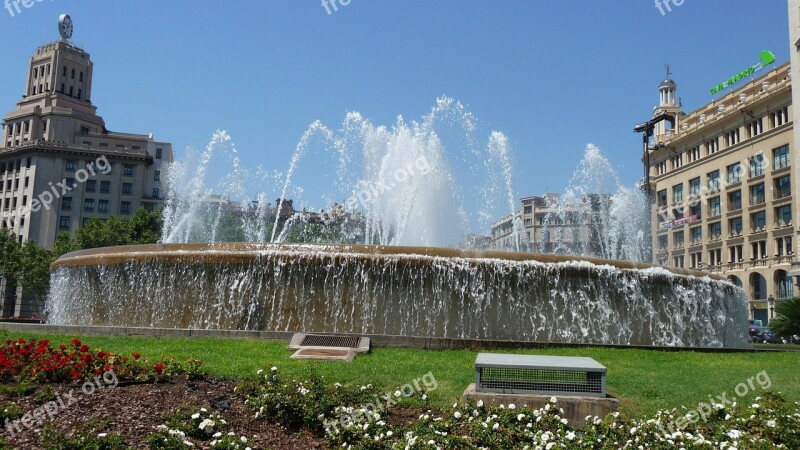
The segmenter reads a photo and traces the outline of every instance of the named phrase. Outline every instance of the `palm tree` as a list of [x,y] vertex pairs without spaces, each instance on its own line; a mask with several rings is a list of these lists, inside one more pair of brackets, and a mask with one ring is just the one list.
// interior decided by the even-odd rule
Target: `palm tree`
[[776,315],[774,319],[770,321],[769,326],[770,330],[781,336],[788,336],[800,334],[800,298],[795,297],[777,306],[775,311]]

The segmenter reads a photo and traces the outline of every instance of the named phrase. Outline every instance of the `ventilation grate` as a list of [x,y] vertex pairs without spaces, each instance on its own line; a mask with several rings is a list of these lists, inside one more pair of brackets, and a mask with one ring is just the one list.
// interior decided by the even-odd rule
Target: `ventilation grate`
[[574,395],[606,397],[605,377],[606,368],[590,358],[564,357],[552,357],[525,355],[486,354],[481,352],[476,361],[476,391],[504,393],[524,393],[558,395]]
[[352,348],[359,348],[361,341],[361,337],[341,336],[317,335],[306,335],[303,339],[300,345],[306,347],[329,347]]

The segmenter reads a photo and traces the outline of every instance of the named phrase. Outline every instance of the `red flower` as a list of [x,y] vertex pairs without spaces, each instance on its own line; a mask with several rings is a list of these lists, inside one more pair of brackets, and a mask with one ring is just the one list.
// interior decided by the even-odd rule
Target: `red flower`
[[89,346],[87,345],[81,345],[79,349],[80,352],[88,352],[89,348]]
[[58,347],[63,351],[66,350],[67,346],[66,348],[66,345],[62,344]]
[[71,341],[71,345],[74,346],[79,346],[81,345],[81,341],[80,340],[76,338]]
[[166,366],[162,363],[159,363],[154,366],[154,370],[159,374],[161,374],[165,367]]
[[141,354],[137,352],[134,352],[132,355],[134,359],[138,360],[141,356]]

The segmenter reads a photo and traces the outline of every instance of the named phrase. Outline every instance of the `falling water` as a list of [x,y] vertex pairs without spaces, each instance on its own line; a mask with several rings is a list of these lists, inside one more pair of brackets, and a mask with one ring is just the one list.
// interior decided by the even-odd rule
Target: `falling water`
[[[260,176],[254,183],[253,175],[240,167],[236,149],[227,133],[219,131],[199,157],[174,165],[167,176],[169,197],[164,214],[163,243],[229,242],[231,233],[246,242],[287,242],[311,223],[320,223],[318,211],[339,211],[334,220],[322,220],[332,242],[392,245],[455,246],[469,233],[488,229],[494,218],[509,214],[515,210],[510,149],[507,137],[495,130],[484,145],[476,138],[477,120],[461,103],[449,98],[439,98],[429,114],[416,121],[406,121],[401,115],[391,127],[374,124],[357,112],[348,113],[339,129],[333,130],[318,121],[311,124],[296,146],[285,174],[275,177]],[[210,165],[232,167],[221,183],[213,186],[206,177]],[[289,218],[279,214],[290,198],[298,212]],[[246,192],[258,192],[253,202],[245,200]],[[227,199],[235,199],[233,208]]]
[[102,249],[67,255],[56,261],[49,307],[49,323],[71,325],[317,332],[596,344],[719,347],[747,347],[746,327],[747,307],[743,292],[727,282],[613,261],[575,261],[551,255],[405,247],[263,244],[176,244]]
[[611,163],[602,155],[598,147],[589,144],[564,193],[545,218],[543,235],[548,237],[547,243],[543,238],[539,251],[578,256],[591,256],[609,259],[642,262],[650,261],[649,220],[649,206],[643,193],[637,188],[623,185]]

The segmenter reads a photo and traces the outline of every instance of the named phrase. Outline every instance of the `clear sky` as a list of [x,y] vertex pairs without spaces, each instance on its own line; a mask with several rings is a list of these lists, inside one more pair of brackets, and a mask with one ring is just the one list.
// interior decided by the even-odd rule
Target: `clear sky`
[[353,0],[329,14],[318,0],[245,0],[237,2],[189,0],[31,0],[33,5],[12,16],[6,9],[0,10],[0,31],[4,44],[0,86],[0,110],[10,111],[23,92],[26,63],[38,45],[57,39],[57,15],[69,12],[75,24],[74,40],[90,53],[95,64],[93,99],[110,130],[153,134],[174,144],[179,159],[187,146],[204,146],[216,129],[226,129],[237,144],[243,164],[285,171],[297,142],[310,123],[318,119],[335,128],[349,111],[358,111],[377,124],[392,124],[399,114],[413,120],[429,112],[437,97],[445,95],[462,101],[479,120],[481,139],[498,129],[509,137],[514,153],[514,188],[518,197],[562,190],[589,142],[598,145],[617,168],[623,181],[633,185],[641,176],[641,141],[632,126],[649,118],[658,99],[657,87],[664,76],[664,64],[669,63],[686,113],[711,100],[708,88],[756,62],[760,49],[773,50],[780,64],[788,60],[789,45],[786,0],[685,0],[662,15],[651,0],[464,1],[446,0]]

